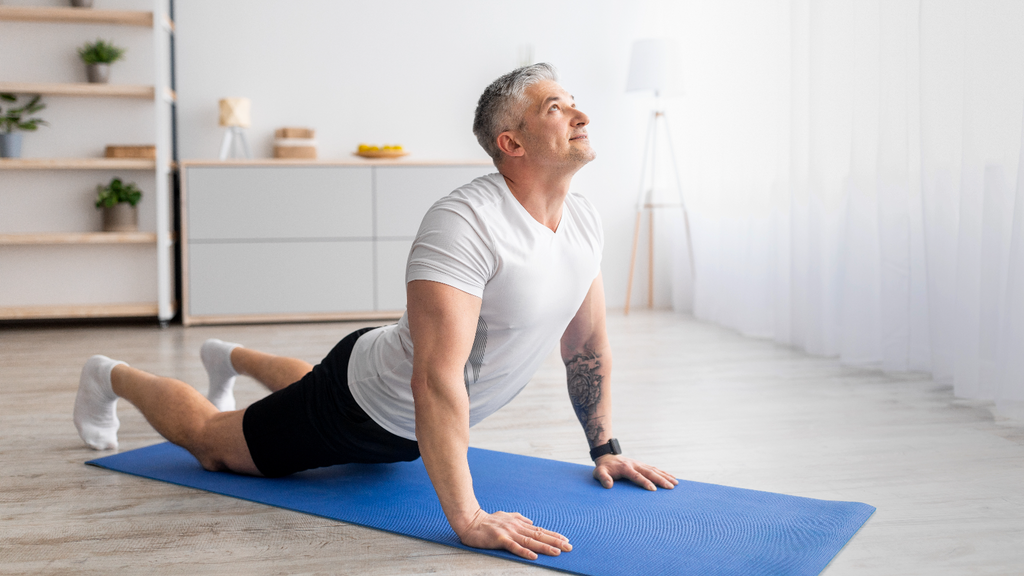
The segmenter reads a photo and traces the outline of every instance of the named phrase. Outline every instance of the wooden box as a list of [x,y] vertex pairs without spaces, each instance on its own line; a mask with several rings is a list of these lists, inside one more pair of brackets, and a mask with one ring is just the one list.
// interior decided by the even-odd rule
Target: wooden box
[[316,146],[304,146],[288,145],[284,146],[278,145],[274,145],[274,158],[283,159],[317,159],[317,151]]
[[284,139],[300,138],[303,139],[311,139],[315,138],[315,133],[314,129],[294,127],[283,127],[285,128],[280,128],[275,131],[275,138]]
[[107,145],[104,156],[107,158],[125,158],[148,159],[156,159],[156,145]]

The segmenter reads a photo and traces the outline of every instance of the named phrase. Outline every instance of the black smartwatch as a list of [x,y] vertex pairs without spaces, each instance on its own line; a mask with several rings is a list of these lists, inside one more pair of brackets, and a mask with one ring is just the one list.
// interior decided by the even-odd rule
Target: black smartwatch
[[609,454],[617,455],[622,454],[622,451],[618,439],[612,438],[605,444],[596,447],[590,450],[590,455],[593,461],[595,461],[600,457]]

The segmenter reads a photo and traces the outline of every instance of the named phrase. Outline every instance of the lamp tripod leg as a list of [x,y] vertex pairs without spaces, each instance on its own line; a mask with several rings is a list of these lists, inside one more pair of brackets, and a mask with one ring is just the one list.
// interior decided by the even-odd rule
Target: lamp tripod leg
[[624,315],[628,315],[630,308],[631,293],[637,252],[640,228],[642,211],[638,209],[636,217],[635,227],[629,271]]
[[[654,172],[653,159],[650,155],[651,149],[655,145],[658,113],[653,111],[648,123],[641,166],[640,191],[637,203],[637,210],[633,242],[627,287],[626,301],[623,315],[629,315],[631,295],[639,238],[642,214],[645,207],[650,202],[653,191],[645,187],[648,173],[648,161],[651,160],[650,173],[653,179]],[[651,186],[655,184],[652,179]]]
[[238,134],[238,138],[241,144],[242,150],[246,159],[251,159],[252,157],[250,149],[248,144],[247,139],[243,130],[239,129]]
[[225,132],[220,151],[219,158],[221,160],[227,159],[230,152],[232,148],[233,142],[233,133],[230,129]]
[[691,278],[695,279],[695,263],[693,250],[693,246],[687,210],[682,194],[682,185],[676,160],[670,127],[664,112],[662,114],[666,122],[666,135],[672,160],[673,172],[675,176],[678,196],[683,213],[687,244],[688,253],[690,261],[691,274]]
[[649,210],[649,229],[648,272],[648,308],[653,310],[654,282],[654,241],[655,237],[654,232],[654,209]]

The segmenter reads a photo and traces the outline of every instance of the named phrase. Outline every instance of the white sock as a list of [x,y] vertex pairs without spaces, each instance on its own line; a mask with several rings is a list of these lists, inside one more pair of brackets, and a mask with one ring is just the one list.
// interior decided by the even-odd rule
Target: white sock
[[218,339],[208,339],[202,346],[200,352],[201,359],[209,379],[208,399],[219,411],[230,411],[235,410],[236,403],[233,394],[233,387],[238,373],[231,364],[230,356],[233,349],[242,345],[236,343],[224,342]]
[[116,412],[117,395],[112,391],[111,380],[111,371],[117,364],[128,364],[100,355],[90,357],[83,367],[73,413],[73,419],[80,436],[87,445],[96,450],[116,449],[118,447],[117,436],[119,422]]

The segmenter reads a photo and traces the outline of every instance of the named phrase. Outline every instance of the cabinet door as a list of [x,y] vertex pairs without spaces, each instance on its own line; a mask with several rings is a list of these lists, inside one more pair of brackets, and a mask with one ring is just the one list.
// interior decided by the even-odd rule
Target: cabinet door
[[243,239],[372,238],[372,176],[368,167],[297,166],[293,167],[244,166],[234,167],[212,166],[191,166],[185,172],[188,213],[188,235],[190,239]]
[[376,171],[376,234],[378,238],[414,237],[418,229],[423,216],[433,203],[454,190],[480,176],[495,172],[495,167],[487,165],[452,166],[400,166],[378,167]]
[[405,274],[408,255],[412,244],[412,239],[402,239],[400,240],[379,240],[376,245],[377,270],[377,310],[382,311],[404,311],[406,306],[406,295]]
[[373,241],[273,242],[249,242],[243,243],[209,242],[191,243],[189,249],[189,314],[193,316],[284,314],[305,314],[372,311],[374,307],[373,280]]

